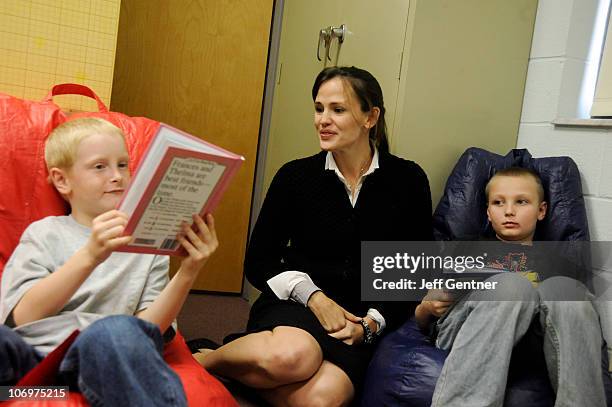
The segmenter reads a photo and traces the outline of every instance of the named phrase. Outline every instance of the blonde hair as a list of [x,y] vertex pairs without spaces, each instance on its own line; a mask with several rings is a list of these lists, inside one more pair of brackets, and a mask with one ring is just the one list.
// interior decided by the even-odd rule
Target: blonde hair
[[104,119],[92,117],[85,117],[72,120],[64,123],[55,128],[50,134],[45,143],[45,159],[48,171],[52,168],[69,169],[72,167],[77,157],[77,150],[82,140],[93,134],[99,133],[112,134],[119,136],[125,141],[124,133],[116,126]]
[[539,201],[543,202],[545,198],[545,194],[542,182],[540,177],[538,173],[534,170],[529,168],[519,167],[509,167],[498,171],[493,175],[486,185],[485,190],[485,195],[488,205],[490,186],[493,180],[497,177],[507,176],[508,177],[522,177],[529,178],[533,179],[536,185],[536,189]]

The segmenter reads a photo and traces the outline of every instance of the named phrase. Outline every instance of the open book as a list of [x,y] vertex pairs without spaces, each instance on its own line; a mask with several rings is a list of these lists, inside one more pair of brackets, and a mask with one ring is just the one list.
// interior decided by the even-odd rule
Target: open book
[[117,251],[174,255],[185,254],[176,238],[182,222],[193,223],[192,214],[197,213],[202,216],[214,210],[232,177],[243,162],[244,158],[162,123],[157,133],[149,145],[117,209],[129,215],[129,221],[124,234],[134,236],[133,242]]

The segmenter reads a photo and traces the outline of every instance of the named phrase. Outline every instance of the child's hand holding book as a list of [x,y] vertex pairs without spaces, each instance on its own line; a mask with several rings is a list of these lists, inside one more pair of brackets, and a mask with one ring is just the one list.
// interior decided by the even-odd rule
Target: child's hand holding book
[[430,289],[427,294],[422,300],[421,305],[426,309],[429,314],[439,318],[447,311],[449,307],[453,304],[454,300],[453,294],[445,290],[434,289]]
[[122,236],[128,221],[128,216],[124,213],[117,210],[110,210],[94,218],[92,222],[92,233],[85,247],[86,252],[91,259],[92,263],[96,266],[106,260],[111,254],[115,250],[131,242],[133,236]]
[[208,259],[216,250],[218,246],[218,241],[214,221],[212,214],[207,214],[204,221],[199,215],[195,214],[193,216],[194,225],[193,229],[186,221],[181,226],[181,232],[177,235],[177,239],[188,254],[181,262],[181,269],[185,273],[196,276]]

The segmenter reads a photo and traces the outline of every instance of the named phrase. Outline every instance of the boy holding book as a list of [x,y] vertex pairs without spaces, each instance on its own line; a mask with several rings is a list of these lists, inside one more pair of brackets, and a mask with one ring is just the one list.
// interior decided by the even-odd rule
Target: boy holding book
[[168,258],[163,256],[113,252],[133,239],[123,235],[128,216],[115,209],[130,179],[127,149],[122,131],[104,119],[82,118],[62,124],[52,132],[46,143],[45,154],[50,181],[71,206],[71,214],[67,216],[49,217],[33,223],[27,228],[7,264],[1,281],[0,302],[0,347],[0,385],[14,384],[75,329],[82,331],[65,355],[60,366],[60,377],[65,384],[78,388],[91,405],[187,405],[180,379],[162,359],[163,333],[174,334],[172,325],[199,271],[218,245],[213,218],[209,214],[205,221],[194,214],[195,232],[185,223],[177,238],[188,253],[176,275],[168,282]]
[[[507,272],[498,274],[488,280],[499,281],[500,291],[473,291],[456,302],[449,296],[441,298],[430,292],[415,311],[417,323],[423,330],[436,323],[437,332],[436,347],[450,351],[438,380],[433,397],[432,406],[502,406],[512,349],[527,332],[534,318],[538,315],[544,338],[544,352],[551,382],[556,393],[556,406],[605,406],[601,364],[602,337],[598,317],[591,302],[591,295],[580,282],[564,276],[554,276],[542,281],[529,281],[525,273]],[[510,168],[496,172],[486,186],[487,214],[497,239],[510,245],[513,256],[522,255],[515,271],[530,271],[530,264],[546,269],[556,262],[551,259],[528,259],[536,254],[531,248],[537,223],[545,217],[547,206],[542,185],[536,172],[523,168]],[[557,301],[561,296],[580,301]],[[536,271],[536,279],[547,274]]]

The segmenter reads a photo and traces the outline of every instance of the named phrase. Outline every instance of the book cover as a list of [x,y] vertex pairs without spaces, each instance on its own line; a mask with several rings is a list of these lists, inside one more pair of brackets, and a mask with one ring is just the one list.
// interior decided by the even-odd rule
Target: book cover
[[122,247],[117,251],[171,255],[181,255],[185,254],[176,237],[182,222],[193,223],[192,214],[197,213],[202,216],[213,211],[219,202],[231,179],[242,163],[244,158],[165,124],[161,124],[157,133],[150,143],[117,209],[125,213],[130,217],[124,233],[134,237],[132,243]]

